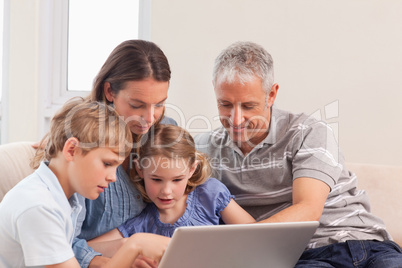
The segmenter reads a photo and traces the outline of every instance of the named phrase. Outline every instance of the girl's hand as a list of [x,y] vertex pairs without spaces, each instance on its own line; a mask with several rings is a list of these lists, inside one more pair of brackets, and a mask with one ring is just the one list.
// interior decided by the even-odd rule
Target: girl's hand
[[126,244],[134,243],[136,247],[140,248],[140,254],[152,260],[156,261],[156,265],[159,262],[170,240],[170,238],[163,236],[147,233],[136,233],[129,238]]
[[141,255],[137,257],[132,266],[132,268],[157,268],[159,264],[152,259],[142,255]]

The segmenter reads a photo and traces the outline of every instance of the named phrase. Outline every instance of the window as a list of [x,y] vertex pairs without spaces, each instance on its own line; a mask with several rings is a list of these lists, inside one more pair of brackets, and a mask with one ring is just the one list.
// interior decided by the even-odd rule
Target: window
[[92,82],[94,78],[109,54],[118,44],[125,40],[138,38],[138,24],[139,0],[69,0],[68,40],[68,66],[67,70],[68,76],[67,83],[69,91],[90,91],[92,86]]
[[92,88],[93,79],[112,50],[121,42],[128,39],[149,39],[150,0],[70,0],[68,1],[42,1],[41,11],[45,14],[41,17],[41,35],[39,40],[49,40],[42,43],[40,51],[40,86],[44,102],[40,129],[45,133],[48,128],[50,119],[56,110],[67,100],[74,96],[87,96]]

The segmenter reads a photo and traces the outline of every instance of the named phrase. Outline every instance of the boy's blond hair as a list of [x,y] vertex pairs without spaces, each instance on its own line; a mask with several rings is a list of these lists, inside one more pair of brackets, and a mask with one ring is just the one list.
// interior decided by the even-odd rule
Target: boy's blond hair
[[37,168],[41,161],[45,160],[49,161],[62,151],[67,139],[74,137],[78,139],[80,148],[84,155],[93,149],[103,147],[107,147],[111,149],[117,154],[124,157],[128,156],[132,147],[132,135],[130,129],[121,117],[117,113],[114,108],[109,105],[94,101],[85,100],[82,98],[73,98],[68,101],[54,116],[51,121],[50,130],[42,140],[34,158],[31,163],[32,167]]

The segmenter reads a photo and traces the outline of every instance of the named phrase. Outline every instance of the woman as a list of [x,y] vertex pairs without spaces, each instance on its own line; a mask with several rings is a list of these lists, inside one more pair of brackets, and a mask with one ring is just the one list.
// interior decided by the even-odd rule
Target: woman
[[[171,73],[168,61],[161,49],[152,42],[140,40],[128,40],[117,46],[108,57],[95,79],[93,88],[90,96],[91,100],[101,101],[114,106],[117,111],[127,121],[133,135],[133,139],[137,140],[138,136],[147,133],[151,126],[155,124],[164,123],[177,124],[174,120],[164,116],[164,106],[167,96]],[[98,236],[117,227],[128,219],[133,217],[140,213],[145,206],[142,200],[141,195],[130,180],[129,176],[130,172],[134,172],[132,153],[117,170],[117,181],[111,185],[95,200],[83,200],[85,212],[81,213],[77,227],[76,235],[78,235],[74,242],[73,247],[76,256],[82,267],[94,266],[107,261],[106,257],[102,257],[87,245],[86,241]]]

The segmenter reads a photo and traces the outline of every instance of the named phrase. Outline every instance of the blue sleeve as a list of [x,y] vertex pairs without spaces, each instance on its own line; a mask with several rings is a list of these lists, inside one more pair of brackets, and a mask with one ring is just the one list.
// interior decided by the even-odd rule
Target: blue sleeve
[[164,117],[161,121],[160,123],[163,124],[168,124],[177,126],[178,125],[176,121],[173,119],[169,117],[165,116]]
[[81,267],[86,268],[90,265],[89,264],[95,256],[100,256],[101,254],[97,252],[95,252],[92,248],[88,246],[87,241],[84,239],[80,239],[76,237],[73,241],[73,249],[75,256]]
[[95,256],[99,256],[102,254],[95,251],[90,247],[88,245],[86,240],[78,238],[77,236],[79,236],[81,232],[81,228],[83,223],[85,219],[86,211],[85,202],[85,198],[77,194],[77,197],[79,202],[82,207],[82,209],[80,213],[77,218],[77,221],[75,233],[75,237],[72,245],[74,254],[81,267],[85,268],[89,266],[89,264]]
[[118,229],[121,233],[123,237],[129,237],[134,234],[141,231],[138,229],[142,229],[139,227],[143,225],[143,223],[140,216],[144,214],[142,212],[141,214],[135,217],[128,220],[124,223],[119,226],[118,225]]
[[197,187],[201,201],[203,206],[209,207],[214,210],[215,215],[220,216],[220,212],[226,208],[229,203],[234,197],[223,183],[218,180],[214,178],[211,178],[203,184]]

